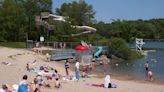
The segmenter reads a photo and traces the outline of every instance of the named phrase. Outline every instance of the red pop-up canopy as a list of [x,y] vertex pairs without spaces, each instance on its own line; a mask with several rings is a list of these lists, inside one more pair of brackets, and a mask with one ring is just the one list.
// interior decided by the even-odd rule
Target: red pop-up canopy
[[75,47],[75,50],[80,50],[78,51],[82,50],[81,51],[90,49],[86,46],[79,45]]

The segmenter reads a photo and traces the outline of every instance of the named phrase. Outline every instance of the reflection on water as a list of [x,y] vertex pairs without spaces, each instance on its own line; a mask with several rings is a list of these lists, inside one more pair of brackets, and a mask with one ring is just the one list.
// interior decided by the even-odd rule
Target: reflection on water
[[[117,63],[118,65],[117,67],[116,64],[110,64],[109,67],[108,72],[110,73],[117,74],[121,76],[127,75],[134,78],[139,79],[140,79],[144,80],[146,75],[146,72],[144,66],[145,62],[148,61],[150,67],[153,72],[155,79],[158,81],[164,82],[164,42],[150,42],[146,43],[144,47],[149,49],[150,48],[154,48],[152,49],[156,48],[156,52],[148,52],[148,56],[147,57],[143,57],[143,58],[131,61],[128,61]],[[101,71],[103,66],[99,66],[97,70],[100,72]]]

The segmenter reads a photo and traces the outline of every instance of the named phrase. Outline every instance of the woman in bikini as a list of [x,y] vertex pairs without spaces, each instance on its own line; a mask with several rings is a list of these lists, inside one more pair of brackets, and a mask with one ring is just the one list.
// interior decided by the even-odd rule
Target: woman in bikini
[[65,63],[66,76],[67,79],[69,79],[69,65],[70,67],[68,59]]

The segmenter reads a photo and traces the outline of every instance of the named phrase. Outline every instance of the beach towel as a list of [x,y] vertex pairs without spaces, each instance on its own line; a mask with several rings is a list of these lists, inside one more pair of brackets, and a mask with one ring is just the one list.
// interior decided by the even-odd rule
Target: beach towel
[[[106,87],[104,87],[104,84],[100,83],[100,84],[91,84],[91,83],[86,83],[87,86],[93,86],[93,87],[102,87],[102,88],[106,88]],[[118,87],[117,84],[114,83],[111,83],[111,87],[110,88],[117,88]],[[107,88],[108,88],[108,87]]]
[[104,87],[104,84],[100,83],[101,84],[96,84],[86,83],[87,86],[91,86],[98,87]]

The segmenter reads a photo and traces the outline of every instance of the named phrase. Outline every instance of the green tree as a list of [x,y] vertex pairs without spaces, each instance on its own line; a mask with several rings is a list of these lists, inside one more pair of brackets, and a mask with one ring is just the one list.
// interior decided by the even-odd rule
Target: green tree
[[110,53],[111,53],[121,58],[125,59],[129,59],[130,57],[130,50],[127,45],[126,41],[120,38],[112,38],[111,40],[110,38],[109,47]]
[[92,23],[94,18],[95,12],[92,7],[93,6],[89,5],[84,1],[80,3],[79,3],[75,1],[71,2],[73,3],[66,3],[62,4],[61,8],[57,8],[56,11],[57,14],[60,15],[69,17],[69,22],[70,20],[72,24],[75,25],[87,25]]
[[39,34],[38,29],[36,29],[35,20],[35,16],[39,14],[40,14],[41,11],[46,11],[51,12],[52,6],[52,1],[50,0],[5,0],[1,2],[0,7],[0,24],[1,22],[0,30],[0,41],[24,41],[25,39],[25,34],[28,33],[30,39],[35,40],[38,38]]

